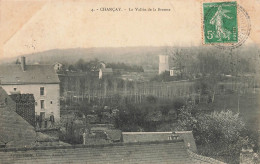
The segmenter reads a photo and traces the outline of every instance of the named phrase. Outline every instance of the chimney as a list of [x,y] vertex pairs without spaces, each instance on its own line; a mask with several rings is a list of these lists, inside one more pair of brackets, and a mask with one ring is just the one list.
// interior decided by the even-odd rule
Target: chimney
[[27,70],[26,69],[26,58],[23,56],[21,56],[21,66],[23,71]]

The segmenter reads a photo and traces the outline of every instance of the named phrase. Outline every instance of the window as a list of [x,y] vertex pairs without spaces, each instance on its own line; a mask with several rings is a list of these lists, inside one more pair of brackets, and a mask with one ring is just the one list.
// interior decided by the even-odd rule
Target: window
[[44,87],[40,87],[40,95],[43,96],[44,94]]
[[50,101],[50,105],[51,104],[54,102]]
[[44,100],[40,100],[41,104],[41,109],[44,109]]
[[14,91],[18,90],[16,89],[18,88],[14,88]]
[[45,112],[40,112],[40,117],[43,121],[45,118]]
[[173,76],[174,75],[174,71],[172,70],[170,70],[170,76]]

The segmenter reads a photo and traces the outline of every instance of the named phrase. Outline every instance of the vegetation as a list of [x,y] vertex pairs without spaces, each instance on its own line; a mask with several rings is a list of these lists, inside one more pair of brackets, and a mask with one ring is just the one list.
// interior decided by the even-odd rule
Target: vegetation
[[151,79],[152,83],[153,81],[160,82],[164,82],[175,81],[179,80],[183,79],[182,80],[186,78],[181,78],[181,77],[180,75],[174,76],[170,76],[170,72],[169,71],[165,71],[165,72],[158,75],[156,75]]
[[239,52],[233,52],[227,51],[217,52],[216,50],[208,48],[202,49],[197,49],[193,51],[193,49],[181,48],[172,48],[168,47],[165,54],[169,55],[169,61],[170,65],[174,66],[174,71],[179,73],[174,77],[169,77],[169,72],[164,73],[160,75],[157,75],[151,80],[156,81],[168,81],[183,80],[192,79],[211,76],[220,77],[220,75],[228,75],[236,77],[246,74],[252,74],[257,72],[256,67],[257,69],[256,58],[252,56],[255,55],[256,57],[257,52],[251,52],[250,57],[244,55]]
[[[192,130],[199,149],[200,154],[216,158],[222,157],[227,162],[237,162],[241,148],[245,146],[251,146],[256,152],[258,149],[258,136],[256,126],[252,128],[248,121],[257,119],[253,116],[258,108],[256,89],[257,85],[253,76],[257,71],[254,61],[238,53],[224,51],[219,53],[214,52],[209,49],[196,51],[197,53],[192,52],[188,49],[173,49],[166,52],[171,56],[171,62],[175,65],[175,69],[179,72],[176,76],[170,77],[168,71],[154,77],[151,81],[164,82],[179,80],[192,80],[194,85],[187,92],[189,93],[180,94],[181,98],[177,98],[169,100],[165,97],[158,98],[154,96],[146,96],[145,100],[139,101],[129,101],[126,94],[125,96],[115,95],[111,98],[100,101],[100,97],[94,100],[88,101],[84,101],[77,106],[80,112],[86,115],[96,115],[100,124],[107,115],[112,120],[108,123],[113,123],[115,127],[124,131],[163,131],[186,130]],[[122,93],[126,93],[131,89],[136,89],[137,82],[127,82],[122,80],[118,80],[113,77],[105,78],[98,82],[103,83],[105,87],[99,90],[105,90],[101,97],[106,96],[108,87],[112,91],[121,89]],[[100,68],[100,64],[98,60],[94,60],[87,62],[81,59],[74,65],[69,66],[69,70],[96,71]],[[130,66],[124,63],[108,63],[106,67],[131,72],[143,72],[143,68],[135,65]],[[235,157],[229,161],[226,157]],[[134,90],[133,98],[137,92]],[[117,112],[113,116],[113,110]],[[202,102],[203,97],[207,100]],[[231,87],[226,87],[230,83]],[[89,92],[93,87],[89,87]],[[121,92],[112,92],[116,94]],[[254,92],[251,92],[253,88]]]
[[215,158],[223,157],[225,162],[231,162],[230,159],[232,156],[232,163],[237,163],[239,160],[239,155],[242,147],[252,147],[256,152],[258,149],[258,133],[250,129],[246,129],[245,122],[241,118],[238,113],[236,114],[229,110],[222,111],[218,112],[215,111],[209,114],[198,112],[197,106],[189,105],[181,109],[179,116],[177,130],[192,130],[197,144],[199,149],[199,153],[203,155],[209,156]]
[[[82,60],[84,59],[80,59],[74,64],[64,64],[64,68],[62,69],[67,69],[70,71],[83,71],[83,72],[98,71],[101,67],[102,66],[101,64],[102,62],[97,59],[86,61]],[[123,71],[130,72],[144,72],[142,66],[135,65],[131,65],[127,64],[120,62],[122,63],[108,63],[106,64],[106,68],[110,68]]]
[[123,63],[107,63],[106,67],[109,68],[123,70],[127,72],[144,72],[144,70],[142,66],[134,65],[130,65]]

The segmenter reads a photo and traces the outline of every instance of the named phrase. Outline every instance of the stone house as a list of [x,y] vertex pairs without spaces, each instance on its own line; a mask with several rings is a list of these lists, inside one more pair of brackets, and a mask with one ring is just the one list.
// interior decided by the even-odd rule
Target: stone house
[[40,115],[43,119],[48,118],[52,115],[54,115],[56,121],[60,121],[60,81],[57,74],[55,72],[53,65],[38,65],[40,64],[32,65],[27,65],[26,62],[25,57],[21,57],[21,64],[5,65],[0,65],[0,79],[3,89],[10,95],[14,93],[29,94],[33,94],[35,101],[35,109],[36,115]]

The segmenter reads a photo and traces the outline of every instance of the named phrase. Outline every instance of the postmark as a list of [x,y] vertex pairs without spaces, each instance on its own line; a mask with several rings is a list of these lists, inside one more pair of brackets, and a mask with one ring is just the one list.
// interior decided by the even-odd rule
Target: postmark
[[236,2],[229,2],[225,1],[223,2],[219,2],[203,3],[203,10],[202,8],[203,16],[203,44],[208,45],[213,45],[219,48],[226,49],[233,49],[238,47],[242,45],[247,39],[250,34],[251,26],[250,22],[250,18],[247,12]]

